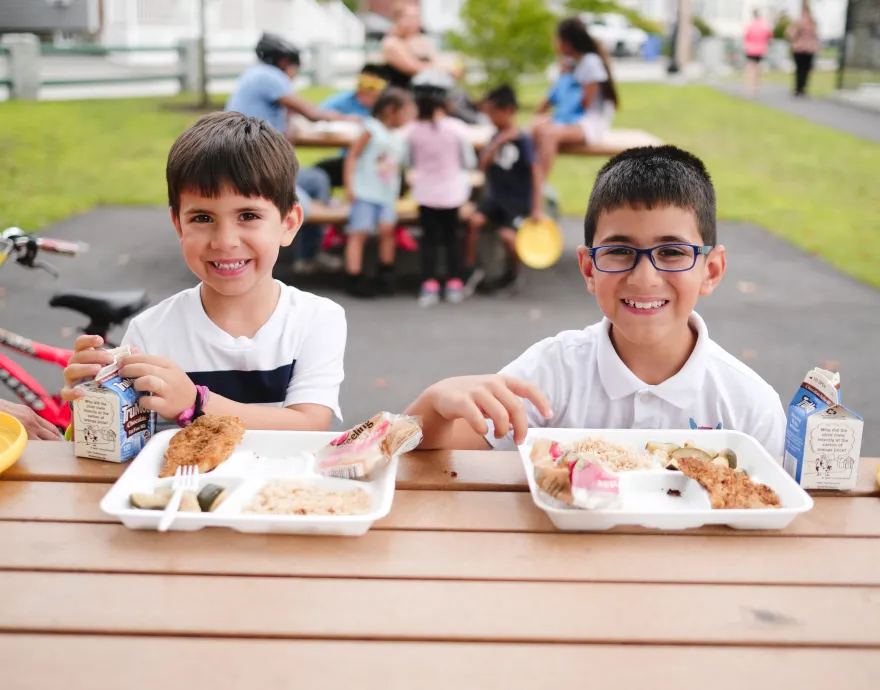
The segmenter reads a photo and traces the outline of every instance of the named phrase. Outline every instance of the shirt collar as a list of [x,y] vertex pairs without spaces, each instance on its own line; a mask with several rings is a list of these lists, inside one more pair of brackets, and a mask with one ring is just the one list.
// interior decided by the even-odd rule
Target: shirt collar
[[672,377],[656,386],[649,385],[640,380],[620,359],[610,339],[610,321],[606,318],[602,321],[599,335],[597,360],[600,380],[609,398],[615,400],[633,395],[638,392],[648,390],[660,398],[679,408],[687,408],[696,396],[702,384],[705,374],[709,337],[705,321],[694,311],[689,318],[688,324],[697,332],[697,341],[693,351],[682,369]]

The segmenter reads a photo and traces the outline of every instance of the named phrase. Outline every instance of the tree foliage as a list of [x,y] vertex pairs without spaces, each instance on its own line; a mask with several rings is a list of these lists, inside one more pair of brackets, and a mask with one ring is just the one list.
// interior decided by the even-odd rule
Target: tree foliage
[[513,85],[520,75],[539,71],[547,67],[553,59],[552,36],[558,18],[548,9],[545,0],[465,0],[461,8],[460,16],[463,26],[462,32],[450,36],[450,46],[472,58],[480,64],[486,73],[489,87],[507,83]]

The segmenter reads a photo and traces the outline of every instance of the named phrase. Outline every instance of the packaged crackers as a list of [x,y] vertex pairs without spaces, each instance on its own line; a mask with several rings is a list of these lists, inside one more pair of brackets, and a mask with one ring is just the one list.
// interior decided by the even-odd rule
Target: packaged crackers
[[394,456],[414,450],[422,440],[421,421],[416,418],[381,412],[367,421],[345,432],[316,454],[317,458],[316,471],[321,474],[338,478],[372,480],[390,463]]

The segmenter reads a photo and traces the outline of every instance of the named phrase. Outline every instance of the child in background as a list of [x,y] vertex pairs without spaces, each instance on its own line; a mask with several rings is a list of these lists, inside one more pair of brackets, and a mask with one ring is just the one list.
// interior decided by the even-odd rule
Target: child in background
[[[365,129],[346,154],[344,169],[344,181],[348,196],[352,204],[347,229],[348,237],[345,250],[346,290],[351,296],[367,298],[392,293],[395,250],[396,203],[400,195],[402,163],[405,157],[405,142],[396,131],[410,118],[412,97],[407,91],[392,86],[381,93],[373,108],[373,115],[364,122]],[[365,282],[362,274],[364,246],[368,235],[379,234],[379,267],[376,285]]]
[[453,85],[451,77],[441,72],[425,71],[415,77],[413,81],[418,120],[410,126],[407,136],[409,147],[409,163],[413,171],[412,194],[420,209],[420,219],[423,235],[421,243],[423,278],[419,299],[420,307],[435,306],[440,300],[440,287],[437,268],[439,248],[442,243],[446,248],[446,280],[444,296],[449,303],[460,303],[464,298],[458,232],[460,207],[468,200],[471,190],[466,170],[475,166],[476,158],[470,139],[467,125],[462,121],[449,117],[446,109],[450,90]]
[[[564,125],[577,123],[585,114],[583,103],[583,89],[574,77],[574,69],[577,63],[575,59],[563,55],[559,60],[560,72],[559,77],[550,90],[546,99],[540,103],[536,110],[536,116],[533,123],[533,130],[543,124],[551,122]],[[552,108],[552,113],[547,112]]]
[[486,185],[484,195],[469,223],[465,262],[468,275],[465,287],[465,296],[470,296],[484,277],[484,272],[476,266],[479,231],[489,221],[498,228],[500,238],[508,254],[509,260],[507,271],[497,287],[501,289],[513,288],[519,273],[520,262],[515,247],[516,228],[525,217],[540,218],[543,213],[542,177],[531,139],[518,126],[516,120],[518,105],[513,88],[505,85],[490,92],[484,99],[485,111],[498,131],[480,155],[480,169],[486,173]]
[[608,62],[600,45],[589,33],[580,19],[573,17],[559,22],[556,34],[556,51],[564,58],[568,58],[576,62],[572,74],[573,80],[582,90],[582,116],[573,123],[546,121],[535,124],[533,135],[545,178],[549,177],[561,144],[591,144],[600,141],[610,130],[614,115],[619,106],[619,100]]
[[[383,66],[368,63],[362,69],[358,77],[356,88],[351,90],[340,91],[326,98],[319,106],[322,110],[366,118],[370,117],[373,108],[380,94],[388,84]],[[326,159],[319,162],[314,166],[325,171],[330,179],[331,187],[344,187],[343,170],[346,152],[344,148],[338,156]]]

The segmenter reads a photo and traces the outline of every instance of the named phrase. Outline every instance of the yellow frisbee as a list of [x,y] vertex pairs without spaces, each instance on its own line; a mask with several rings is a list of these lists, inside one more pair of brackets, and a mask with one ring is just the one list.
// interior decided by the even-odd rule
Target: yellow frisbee
[[556,263],[562,254],[563,248],[563,238],[559,227],[551,218],[543,218],[537,221],[527,218],[520,225],[517,231],[515,243],[517,253],[521,261],[527,266],[534,269],[545,269]]
[[0,474],[14,464],[20,456],[27,442],[27,434],[23,425],[16,419],[8,414],[0,412]]

